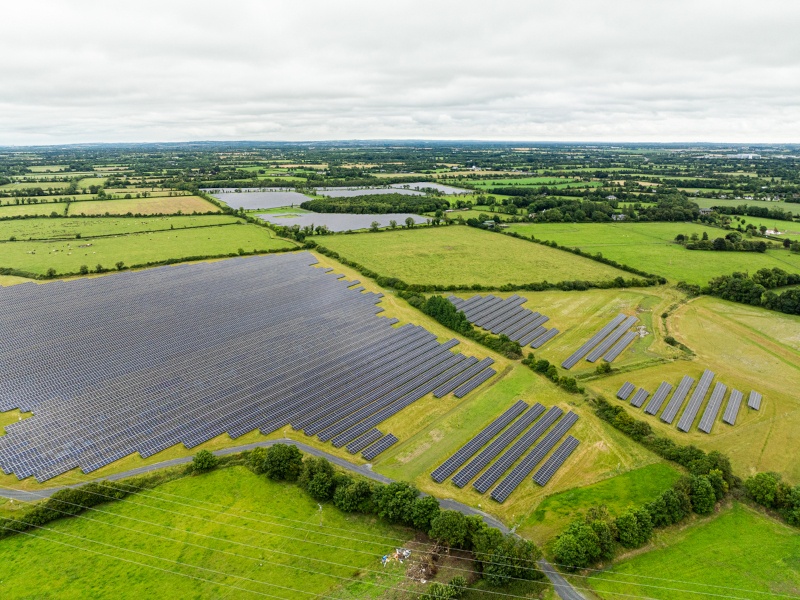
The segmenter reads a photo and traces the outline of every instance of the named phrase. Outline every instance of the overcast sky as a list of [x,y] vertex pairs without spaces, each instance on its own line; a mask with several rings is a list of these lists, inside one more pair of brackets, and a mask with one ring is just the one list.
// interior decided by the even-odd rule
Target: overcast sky
[[348,1],[224,0],[103,2],[28,0],[4,3],[0,33],[0,144],[215,140],[432,139],[521,140],[800,142],[800,1],[558,1]]

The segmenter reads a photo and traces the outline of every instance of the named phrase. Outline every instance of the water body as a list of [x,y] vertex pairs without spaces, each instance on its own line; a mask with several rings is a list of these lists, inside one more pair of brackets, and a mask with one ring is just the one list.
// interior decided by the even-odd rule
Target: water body
[[326,188],[316,188],[317,195],[331,197],[331,198],[354,197],[366,195],[385,194],[395,194],[421,196],[425,194],[419,191],[404,189],[400,189],[392,187],[380,188],[357,188],[335,187],[330,187]]
[[223,202],[232,208],[237,209],[241,207],[249,210],[258,209],[267,209],[281,207],[298,206],[303,202],[310,200],[310,198],[300,193],[293,191],[250,191],[238,193],[234,192],[221,192],[213,193],[212,196]]
[[398,189],[402,189],[417,190],[421,191],[427,189],[434,189],[447,195],[462,194],[466,194],[475,193],[471,190],[464,189],[432,182],[415,182],[413,183],[405,183],[391,184],[391,187]]

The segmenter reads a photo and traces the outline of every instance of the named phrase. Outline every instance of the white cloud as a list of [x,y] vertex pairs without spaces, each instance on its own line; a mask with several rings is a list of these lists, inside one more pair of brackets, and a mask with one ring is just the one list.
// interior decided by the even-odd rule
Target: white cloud
[[34,1],[6,6],[0,43],[0,144],[217,139],[306,140],[310,139],[395,138],[657,141],[800,141],[800,36],[796,36],[800,6],[791,0],[750,3],[675,0],[670,3],[570,1],[556,3],[444,1],[387,3],[359,1],[318,2],[230,1],[225,3],[142,0],[124,4],[82,0]]

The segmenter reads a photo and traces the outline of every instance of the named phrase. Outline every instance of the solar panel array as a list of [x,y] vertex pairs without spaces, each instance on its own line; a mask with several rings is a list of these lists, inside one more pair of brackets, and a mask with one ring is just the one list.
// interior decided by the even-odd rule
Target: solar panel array
[[371,460],[378,456],[381,453],[399,441],[393,434],[388,434],[375,442],[362,452],[362,457],[367,460]]
[[748,407],[755,410],[759,410],[761,403],[762,399],[762,395],[758,392],[751,390],[748,400]]
[[679,430],[685,432],[689,431],[704,400],[707,394],[714,376],[712,371],[706,369],[702,375],[680,418],[677,426]]
[[416,325],[392,326],[397,320],[378,317],[380,295],[353,288],[354,283],[312,265],[317,261],[307,252],[165,267],[43,285],[25,284],[0,289],[0,410],[34,411],[34,416],[9,425],[0,440],[0,467],[20,478],[34,475],[40,482],[75,468],[90,472],[138,451],[145,458],[181,442],[189,449],[226,432],[234,438],[259,428],[264,434],[289,426],[358,450],[362,443],[371,456],[392,439],[387,436],[370,442],[375,427],[428,393],[468,392],[473,382],[491,376],[491,359],[481,361],[452,352],[456,339],[441,345],[433,334]]
[[640,388],[633,396],[631,399],[630,404],[636,408],[640,408],[648,397],[650,393],[646,389]]
[[543,324],[548,321],[549,317],[520,306],[528,300],[515,294],[506,299],[491,295],[485,296],[476,295],[466,300],[452,295],[447,298],[458,310],[463,312],[470,322],[497,335],[504,334],[524,347],[530,345],[535,348],[540,347],[558,334],[558,330],[545,328]]
[[645,408],[645,414],[655,415],[660,409],[667,396],[672,389],[672,385],[665,381],[659,385],[659,386],[650,401]]
[[[707,395],[715,374],[706,368],[685,409],[677,426],[683,432],[689,431]],[[711,394],[698,424],[698,429],[706,433],[711,433],[725,399],[727,385],[717,381]],[[695,382],[691,376],[684,376],[660,417],[665,423],[672,424]],[[743,397],[742,392],[732,388],[721,420],[730,425],[735,425]],[[644,409],[645,414],[656,415],[672,389],[672,385],[664,380]],[[619,399],[626,400],[636,388],[631,382],[625,382],[617,393]],[[647,392],[641,389],[632,397],[631,404],[635,407],[639,408],[647,397]],[[755,403],[760,404],[761,394],[752,390],[751,397]]]
[[579,444],[579,440],[570,435],[561,444],[539,470],[534,474],[533,480],[541,486],[545,485],[573,452]]
[[735,425],[738,414],[743,397],[742,391],[732,389],[726,408],[723,415],[723,421],[730,425]]
[[573,425],[577,421],[578,417],[574,412],[569,412],[545,436],[514,468],[491,493],[492,499],[502,503],[508,497],[545,457]]
[[723,383],[717,382],[698,426],[698,429],[706,433],[710,433],[721,407],[727,388]]
[[536,403],[509,427],[485,448],[453,477],[452,481],[457,487],[462,488],[481,472],[485,468],[543,413],[546,409],[543,405]]
[[688,393],[695,381],[692,377],[684,376],[662,414],[661,419],[664,423],[672,424]]
[[634,317],[628,317],[623,314],[619,314],[594,335],[560,365],[566,369],[570,369],[585,357],[592,362],[602,355],[604,359],[609,362],[613,361],[636,335],[635,332],[626,345],[616,348],[626,336],[626,332],[638,319]]
[[491,423],[460,449],[432,472],[431,476],[437,483],[441,483],[451,475],[474,455],[488,442],[524,411],[529,406],[524,401],[519,400],[500,416]]
[[632,392],[636,389],[636,386],[629,382],[625,382],[617,393],[617,397],[622,400],[627,400]]

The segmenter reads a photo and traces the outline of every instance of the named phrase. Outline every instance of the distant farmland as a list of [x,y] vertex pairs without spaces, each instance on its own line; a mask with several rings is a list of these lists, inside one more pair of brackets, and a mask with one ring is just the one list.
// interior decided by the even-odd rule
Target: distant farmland
[[602,281],[631,275],[615,268],[558,250],[465,226],[390,231],[381,233],[346,236],[334,236],[321,240],[322,245],[383,275],[399,278],[409,283],[430,284],[480,284],[501,286],[506,283],[519,284],[544,281],[555,282],[566,280]]

